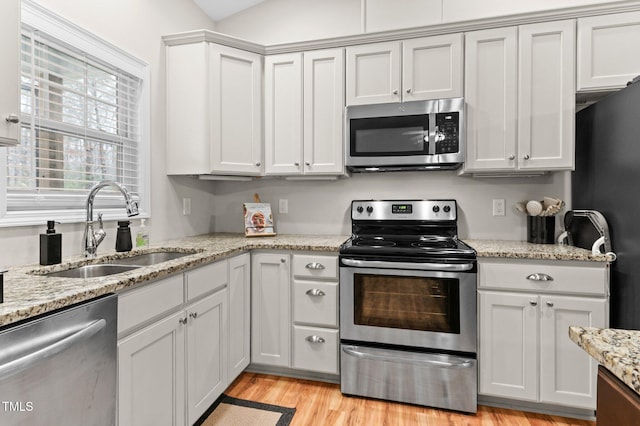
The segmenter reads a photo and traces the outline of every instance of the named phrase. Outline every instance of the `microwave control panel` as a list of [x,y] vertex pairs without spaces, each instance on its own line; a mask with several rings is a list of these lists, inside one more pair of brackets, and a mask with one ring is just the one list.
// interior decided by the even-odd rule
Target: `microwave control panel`
[[436,144],[435,149],[436,154],[458,153],[460,149],[459,136],[459,128],[460,124],[459,119],[459,112],[450,112],[446,113],[436,113],[436,135],[435,140]]

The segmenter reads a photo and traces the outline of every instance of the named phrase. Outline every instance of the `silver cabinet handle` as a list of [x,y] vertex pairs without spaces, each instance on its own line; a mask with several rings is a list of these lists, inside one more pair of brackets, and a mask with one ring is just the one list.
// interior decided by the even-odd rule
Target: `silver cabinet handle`
[[309,289],[304,293],[310,296],[325,296],[325,292],[322,291],[322,290],[314,288],[315,289]]
[[299,162],[294,162],[294,164],[297,168],[300,164]]
[[526,277],[528,280],[537,281],[553,281],[552,277],[546,274],[542,273],[534,273],[532,274],[531,274]]
[[406,91],[406,93],[411,93],[412,88],[411,90],[411,88],[407,88]]
[[307,341],[311,343],[325,343],[325,339],[319,336],[314,335],[312,336],[308,336],[304,339]]
[[186,325],[188,321],[189,320],[185,317],[186,318],[181,318],[179,319],[179,323],[183,325]]
[[527,155],[524,155],[523,159],[525,160],[529,160],[530,159],[530,155],[529,154],[525,154]]
[[19,116],[15,114],[11,114],[5,118],[6,121],[13,124],[16,124],[20,122]]
[[190,317],[194,319],[196,319],[198,315],[198,313],[197,312],[193,312],[189,314],[189,318]]
[[74,332],[42,348],[37,348],[43,343],[42,340],[34,345],[33,351],[21,357],[5,363],[0,366],[0,378],[8,374],[12,374],[30,367],[41,360],[51,357],[86,339],[91,337],[103,329],[106,325],[106,319],[100,319],[82,326],[79,330],[75,328]]
[[554,303],[550,301],[547,301],[546,304],[548,307],[553,307],[554,305]]
[[531,301],[529,302],[531,306],[537,306],[538,302],[537,304],[537,301]]
[[508,159],[510,160],[514,160],[515,159],[515,155],[514,154],[510,154],[512,155],[509,155]]
[[287,258],[283,257],[280,259],[281,263],[286,263],[286,259]]
[[394,90],[392,93],[395,95],[399,94],[398,93],[398,90]]
[[311,163],[308,161],[306,161],[305,164],[307,166],[311,166]]
[[321,270],[325,269],[325,266],[323,264],[316,262],[312,262],[305,265],[305,268],[312,270]]
[[258,168],[261,164],[261,162],[256,162],[255,164]]

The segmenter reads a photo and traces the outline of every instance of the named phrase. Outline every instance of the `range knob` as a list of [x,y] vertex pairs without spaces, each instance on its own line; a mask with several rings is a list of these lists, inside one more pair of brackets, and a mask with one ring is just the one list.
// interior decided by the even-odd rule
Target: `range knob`
[[436,205],[434,205],[432,209],[434,213],[438,213],[440,211],[440,207]]
[[356,209],[358,213],[361,213],[365,210],[364,209],[361,205],[356,208]]
[[449,205],[445,205],[443,208],[443,209],[445,213],[449,213],[451,211],[451,207]]
[[371,206],[367,206],[366,210],[367,210],[368,213],[372,213],[373,211],[373,207]]

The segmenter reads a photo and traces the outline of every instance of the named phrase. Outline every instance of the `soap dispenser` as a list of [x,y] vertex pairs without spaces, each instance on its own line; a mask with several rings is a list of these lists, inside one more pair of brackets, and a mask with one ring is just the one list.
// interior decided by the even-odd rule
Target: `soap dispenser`
[[56,233],[55,228],[55,221],[49,220],[47,223],[47,229],[45,234],[40,234],[40,265],[52,265],[61,263],[62,237],[61,233]]

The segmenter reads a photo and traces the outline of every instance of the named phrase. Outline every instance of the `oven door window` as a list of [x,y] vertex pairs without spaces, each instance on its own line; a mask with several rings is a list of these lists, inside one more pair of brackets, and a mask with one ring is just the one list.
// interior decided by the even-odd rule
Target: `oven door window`
[[355,325],[450,333],[460,334],[460,325],[459,280],[450,278],[410,277],[385,275],[354,274],[354,321]]
[[350,124],[350,156],[356,157],[424,155],[428,154],[429,114],[392,117],[351,119]]

